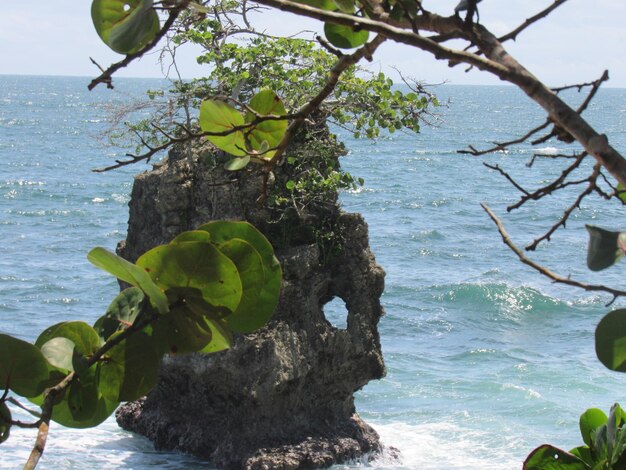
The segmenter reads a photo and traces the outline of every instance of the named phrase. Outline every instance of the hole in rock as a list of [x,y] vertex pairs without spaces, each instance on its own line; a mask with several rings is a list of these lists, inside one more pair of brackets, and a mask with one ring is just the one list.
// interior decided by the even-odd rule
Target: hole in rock
[[348,313],[347,308],[345,303],[342,299],[338,297],[334,297],[331,301],[327,302],[323,307],[323,312],[328,322],[334,327],[340,329],[347,329],[347,321]]
[[131,8],[129,4],[124,4],[123,7],[123,11],[128,12],[130,9]]

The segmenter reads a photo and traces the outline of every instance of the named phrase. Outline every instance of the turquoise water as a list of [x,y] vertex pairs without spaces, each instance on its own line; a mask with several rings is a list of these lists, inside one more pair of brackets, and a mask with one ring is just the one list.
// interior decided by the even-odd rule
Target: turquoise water
[[[504,220],[514,240],[523,246],[552,225],[575,194],[569,191],[507,216],[504,208],[518,197],[507,181],[481,164],[483,160],[507,168],[521,181],[532,187],[561,172],[553,160],[541,159],[531,171],[525,165],[533,152],[527,145],[513,151],[479,158],[458,155],[455,150],[518,136],[543,120],[539,111],[513,88],[445,86],[435,90],[448,105],[437,110],[436,125],[415,136],[397,134],[374,143],[344,137],[350,152],[342,163],[352,174],[366,178],[366,187],[342,195],[345,210],[363,212],[369,224],[371,243],[378,261],[387,271],[384,303],[387,314],[379,325],[389,375],[358,392],[357,409],[379,431],[385,443],[402,451],[400,463],[387,457],[342,468],[417,469],[518,469],[527,453],[545,441],[567,448],[578,444],[577,418],[589,405],[608,409],[614,401],[624,401],[625,376],[607,371],[595,358],[592,333],[610,298],[554,285],[515,260],[478,204],[486,201]],[[128,196],[134,173],[147,169],[143,166],[102,174],[89,171],[123,155],[126,150],[102,146],[98,138],[107,129],[111,106],[130,103],[146,88],[159,86],[156,80],[120,79],[114,92],[102,89],[89,93],[84,78],[0,76],[0,332],[31,340],[48,325],[67,319],[91,321],[101,314],[118,289],[115,282],[86,262],[85,253],[96,244],[113,249],[126,230]],[[191,457],[154,451],[149,441],[119,430],[112,419],[95,430],[77,431],[53,426],[41,469],[118,468],[208,468],[206,464]],[[531,256],[563,275],[619,286],[623,265],[595,275],[585,269],[586,223],[620,229],[620,207],[594,198],[584,202],[567,226]],[[626,90],[604,90],[589,111],[589,118],[621,151],[626,151]],[[21,468],[35,439],[32,431],[16,430],[1,448],[0,468]],[[333,302],[326,313],[338,326],[346,321],[342,306]],[[565,148],[555,140],[541,145],[541,153],[550,154]]]

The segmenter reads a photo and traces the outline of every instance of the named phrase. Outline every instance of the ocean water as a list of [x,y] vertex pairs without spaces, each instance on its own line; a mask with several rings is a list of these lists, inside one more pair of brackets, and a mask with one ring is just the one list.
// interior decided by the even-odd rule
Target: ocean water
[[[369,384],[357,394],[357,410],[381,435],[386,446],[399,449],[399,460],[389,451],[377,459],[335,468],[422,469],[516,469],[535,446],[548,442],[567,449],[579,444],[578,417],[588,407],[608,408],[616,401],[623,401],[626,376],[606,370],[595,358],[593,330],[604,312],[625,305],[622,300],[607,308],[608,296],[557,286],[520,263],[502,243],[496,229],[478,204],[486,201],[503,219],[516,243],[524,246],[550,227],[575,197],[575,191],[564,192],[510,214],[504,208],[520,196],[503,177],[481,165],[483,161],[502,166],[531,189],[561,173],[558,162],[540,158],[530,170],[526,164],[534,152],[528,145],[485,157],[462,156],[455,152],[469,144],[483,148],[493,141],[517,137],[544,120],[539,109],[513,88],[445,86],[434,89],[444,103],[418,135],[395,134],[374,142],[343,137],[350,152],[342,163],[348,171],[367,180],[364,187],[341,195],[345,210],[362,212],[369,224],[372,249],[387,273],[383,302],[387,313],[379,327],[388,370],[386,378]],[[32,341],[46,326],[67,319],[82,319],[90,323],[102,313],[117,291],[115,280],[88,264],[85,255],[94,246],[113,248],[125,234],[132,175],[149,167],[142,165],[102,174],[90,171],[122,156],[127,150],[102,145],[101,138],[114,107],[133,103],[145,89],[159,87],[158,80],[118,79],[115,92],[101,88],[88,93],[86,78],[0,76],[0,332]],[[125,468],[210,468],[208,464],[190,456],[154,451],[149,441],[118,429],[112,418],[96,429],[76,431],[53,424],[40,469]],[[590,273],[585,267],[587,223],[615,229],[624,228],[621,206],[591,198],[575,211],[566,231],[562,229],[530,256],[558,272],[588,282],[622,286],[623,264],[602,273]],[[589,120],[606,135],[618,150],[626,151],[626,90],[604,89],[587,112]],[[34,431],[14,429],[9,440],[0,446],[0,468],[21,468],[34,442]],[[340,328],[345,322],[345,309],[338,300],[326,306],[327,317]],[[566,148],[559,141],[547,141],[539,152],[552,155]],[[567,97],[576,103],[581,97],[574,92]],[[588,165],[578,176],[587,177]]]

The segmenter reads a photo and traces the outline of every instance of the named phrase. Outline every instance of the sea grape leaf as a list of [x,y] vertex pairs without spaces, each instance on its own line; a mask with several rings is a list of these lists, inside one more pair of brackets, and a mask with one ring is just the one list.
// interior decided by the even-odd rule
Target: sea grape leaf
[[9,438],[10,434],[11,422],[12,418],[10,410],[4,401],[0,402],[0,444],[4,442]]
[[236,310],[227,319],[228,326],[238,332],[250,332],[264,325],[272,314],[275,307],[272,303],[263,303],[261,299],[261,293],[266,281],[262,258],[256,249],[249,243],[241,239],[234,238],[219,245],[219,250],[233,261],[239,272],[243,291],[241,300]]
[[356,31],[350,27],[342,25],[330,23],[324,23],[324,32],[327,39],[333,46],[343,49],[352,49],[361,46],[366,43],[369,37],[369,32],[366,30],[362,30]]
[[191,231],[187,231],[180,234],[173,239],[169,244],[174,244],[176,243],[194,241],[207,243],[211,242],[210,234],[208,232],[199,230],[193,230]]
[[[261,157],[268,159],[274,155],[276,151],[267,151],[268,148],[276,147],[282,139],[287,129],[288,125],[287,120],[268,120],[259,123],[248,133],[248,138],[252,149],[258,152],[264,152]],[[286,116],[286,111],[283,102],[272,90],[264,89],[255,95],[251,100],[248,106],[259,115],[265,116],[269,115]],[[251,112],[247,112],[245,118],[246,123],[252,123],[256,116]]]
[[219,133],[230,132],[222,136],[211,135],[207,136],[208,140],[220,149],[234,156],[242,157],[246,155],[246,147],[244,135],[242,130],[233,130],[245,124],[244,119],[241,113],[223,101],[215,100],[206,100],[201,103],[199,120],[201,129],[205,132],[212,133]]
[[153,388],[157,381],[160,359],[160,354],[156,352],[154,338],[143,332],[136,332],[120,343],[114,346],[106,353],[105,360],[100,363],[99,371],[98,386],[102,396],[112,402],[130,401],[135,400],[145,395]]
[[282,272],[280,264],[274,255],[273,249],[267,238],[253,226],[247,222],[217,221],[203,225],[198,229],[208,231],[211,235],[213,242],[219,246],[233,239],[240,239],[250,244],[259,254],[263,264],[264,280],[259,293],[257,307],[254,312],[248,312],[251,316],[246,318],[242,315],[232,316],[233,320],[228,320],[230,328],[241,333],[247,333],[264,325],[271,316],[278,302],[281,286]]
[[340,11],[344,13],[351,14],[354,12],[355,6],[354,0],[334,0],[335,5],[339,8]]
[[95,415],[98,408],[99,394],[97,384],[93,382],[85,384],[81,380],[72,382],[65,394],[67,406],[73,420],[80,422],[88,421]]
[[570,453],[577,457],[586,464],[590,468],[592,468],[594,464],[594,459],[590,447],[586,446],[580,446],[570,450]]
[[584,442],[587,446],[591,447],[593,443],[593,437],[597,429],[601,426],[607,424],[607,416],[602,410],[595,408],[589,408],[580,417],[579,422],[579,426],[582,438]]
[[139,51],[155,38],[160,28],[158,15],[153,7],[153,0],[93,0],[91,10],[92,21],[99,36],[112,50],[121,54],[132,54]]
[[197,314],[186,305],[181,305],[173,308],[166,315],[162,316],[154,326],[154,334],[158,344],[162,346],[162,351],[166,353],[176,354],[194,352],[199,351],[208,345],[212,338],[212,332],[205,319],[204,316]]
[[[64,426],[79,429],[94,427],[105,421],[116,409],[119,403],[110,401],[103,397],[98,391],[94,382],[81,391],[78,390],[72,391],[72,387],[76,387],[80,388],[80,384],[72,384],[61,400],[53,407],[52,416],[52,420]],[[70,390],[72,395],[71,404],[69,400]],[[94,404],[94,392],[96,395],[96,400]]]
[[523,470],[587,470],[585,463],[573,454],[562,450],[550,445],[542,445],[531,452],[526,459],[523,466]]
[[153,304],[161,314],[166,313],[169,308],[167,298],[161,289],[157,287],[148,273],[140,267],[116,255],[101,247],[96,247],[89,252],[87,257],[89,261],[97,267],[115,276],[119,279],[141,289],[150,299]]
[[98,319],[94,325],[95,330],[104,342],[115,333],[126,329],[133,324],[142,309],[145,297],[143,291],[136,287],[133,287],[125,289],[119,293],[109,306],[103,316]]
[[599,360],[608,368],[615,371],[626,372],[626,309],[619,309],[611,312],[601,319],[596,329],[595,338],[596,353]]
[[48,328],[41,333],[35,342],[35,346],[41,348],[44,344],[53,339],[60,337],[65,338],[74,343],[74,350],[79,354],[83,356],[88,356],[96,352],[101,345],[101,339],[93,328],[85,322],[79,321],[69,321],[56,324]]
[[611,266],[624,255],[626,248],[626,232],[614,232],[590,225],[586,225],[590,237],[589,242],[587,258],[587,264],[590,270],[595,271],[599,271]]
[[206,303],[200,294],[196,290],[186,289],[183,294],[186,302],[186,307],[199,318],[204,318],[203,330],[206,331],[207,326],[210,333],[210,342],[197,351],[207,353],[217,352],[229,348],[232,342],[232,335],[229,326],[224,318],[229,318],[231,312],[216,308]]
[[74,371],[73,360],[75,346],[74,342],[69,339],[62,337],[55,337],[44,343],[41,347],[41,351],[44,356],[52,366],[68,371]]
[[224,164],[224,169],[231,171],[238,171],[246,167],[250,161],[250,155],[246,155],[242,157],[233,158],[228,161]]
[[337,7],[333,0],[298,0],[298,3],[301,3],[307,5],[324,10],[334,11]]
[[157,285],[164,290],[181,287],[195,288],[200,290],[204,299],[209,303],[217,307],[225,307],[232,311],[236,310],[242,295],[242,290],[240,278],[237,269],[231,260],[210,243],[198,242],[183,242],[159,246],[147,252],[137,260],[137,265],[145,269]]
[[19,395],[26,397],[34,397],[42,393],[47,386],[50,372],[50,368],[39,348],[30,343],[4,334],[0,334],[0,389],[9,388]]

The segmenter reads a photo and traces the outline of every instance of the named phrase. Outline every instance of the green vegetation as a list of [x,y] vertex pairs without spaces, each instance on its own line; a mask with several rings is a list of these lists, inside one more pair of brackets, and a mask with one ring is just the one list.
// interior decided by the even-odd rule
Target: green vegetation
[[[156,382],[162,355],[196,352],[210,353],[229,348],[233,333],[247,333],[258,329],[268,321],[277,304],[281,285],[281,268],[267,239],[247,222],[212,222],[178,236],[169,243],[149,250],[133,264],[103,248],[94,248],[87,256],[93,264],[131,285],[116,297],[103,315],[91,326],[81,321],[67,321],[52,326],[42,332],[33,344],[5,335],[0,335],[0,382],[4,391],[0,403],[0,442],[8,439],[12,426],[46,428],[50,420],[69,427],[82,428],[96,426],[110,416],[120,402],[134,400],[148,393]],[[24,406],[10,396],[10,391],[41,407],[41,412],[31,412],[39,418],[33,423],[13,422],[8,403]]]
[[596,408],[589,409],[581,415],[579,423],[580,430],[584,445],[575,448],[567,452],[550,445],[543,445],[534,450],[527,458],[523,465],[523,470],[617,470],[626,468],[626,415],[619,405],[615,404],[611,408],[608,419],[605,413]]

